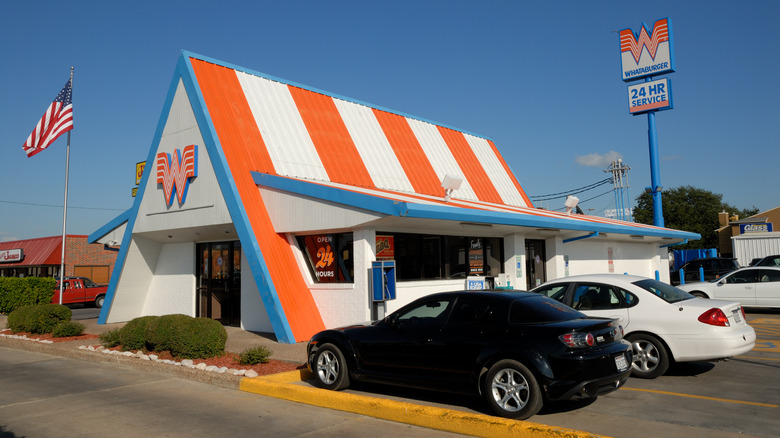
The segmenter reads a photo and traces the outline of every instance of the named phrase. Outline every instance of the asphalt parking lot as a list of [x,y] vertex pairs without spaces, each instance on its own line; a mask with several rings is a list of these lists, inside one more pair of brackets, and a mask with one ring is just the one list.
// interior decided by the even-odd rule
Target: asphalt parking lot
[[[780,310],[748,309],[747,318],[758,334],[757,347],[748,354],[719,362],[696,362],[677,364],[664,376],[651,380],[631,378],[623,389],[593,401],[577,402],[561,402],[549,405],[528,421],[541,424],[615,437],[645,437],[649,434],[656,435],[699,437],[776,437],[780,428]],[[473,413],[490,414],[480,399],[463,397],[375,385],[346,389],[347,393],[379,397]]]
[[[667,374],[655,380],[630,379],[624,388],[593,401],[581,402],[561,402],[548,405],[529,422],[597,435],[617,437],[645,437],[649,434],[656,435],[699,437],[775,437],[780,429],[780,332],[780,310],[747,309],[747,319],[757,332],[758,338],[756,348],[748,354],[723,362],[694,362],[673,366]],[[404,402],[414,406],[443,408],[430,415],[439,415],[443,412],[490,414],[481,400],[471,397],[463,397],[382,386],[368,386],[354,387],[339,393],[315,389],[310,381],[299,381],[295,384],[336,399],[342,394],[348,396],[360,396]],[[341,400],[335,400],[331,408],[340,409]],[[85,314],[78,317],[91,317],[85,308]],[[402,414],[397,421],[405,421]]]

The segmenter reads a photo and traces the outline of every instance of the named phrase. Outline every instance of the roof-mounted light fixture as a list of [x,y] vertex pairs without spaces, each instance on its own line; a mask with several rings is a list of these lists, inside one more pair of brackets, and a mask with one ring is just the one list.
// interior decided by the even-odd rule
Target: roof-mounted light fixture
[[566,214],[571,214],[571,213],[576,207],[580,199],[574,196],[570,195],[566,198],[565,204],[566,210]]
[[445,202],[449,202],[452,192],[459,189],[464,179],[447,174],[443,178],[441,186],[445,189],[445,196],[444,198]]

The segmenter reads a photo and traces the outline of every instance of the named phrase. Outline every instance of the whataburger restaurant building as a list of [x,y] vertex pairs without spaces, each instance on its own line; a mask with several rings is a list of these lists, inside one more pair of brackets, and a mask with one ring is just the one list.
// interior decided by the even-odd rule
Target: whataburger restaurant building
[[273,332],[280,343],[302,342],[321,329],[376,319],[423,295],[485,284],[526,290],[549,279],[592,272],[630,273],[668,280],[667,246],[701,237],[697,234],[585,215],[535,209],[493,142],[484,137],[277,78],[184,51],[174,74],[133,207],[90,235],[89,242],[122,243],[98,323],[124,322],[139,316],[177,313],[211,318],[252,331]]

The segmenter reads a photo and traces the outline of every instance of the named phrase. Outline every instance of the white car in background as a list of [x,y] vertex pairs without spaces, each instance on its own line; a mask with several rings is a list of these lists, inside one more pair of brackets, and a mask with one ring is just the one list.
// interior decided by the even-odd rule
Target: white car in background
[[739,269],[709,282],[698,282],[677,286],[679,288],[688,292],[697,297],[736,301],[747,307],[771,307],[780,308],[780,267],[760,266],[752,266]]
[[672,361],[680,362],[723,359],[746,353],[754,348],[756,337],[754,329],[746,323],[744,311],[739,303],[698,298],[668,284],[656,280],[638,276],[611,274],[594,274],[568,277],[550,281],[530,291],[545,295],[576,309],[589,316],[616,318],[624,329],[625,339],[631,342],[633,351],[632,376],[644,378],[655,378],[665,373]]

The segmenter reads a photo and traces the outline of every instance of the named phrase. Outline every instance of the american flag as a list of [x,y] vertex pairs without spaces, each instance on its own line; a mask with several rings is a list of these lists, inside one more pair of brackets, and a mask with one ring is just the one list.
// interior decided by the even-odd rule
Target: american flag
[[45,113],[32,132],[23,146],[25,153],[30,157],[44,150],[62,134],[73,129],[72,98],[72,79],[71,77],[48,108]]

